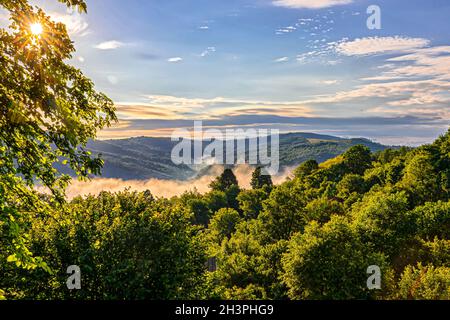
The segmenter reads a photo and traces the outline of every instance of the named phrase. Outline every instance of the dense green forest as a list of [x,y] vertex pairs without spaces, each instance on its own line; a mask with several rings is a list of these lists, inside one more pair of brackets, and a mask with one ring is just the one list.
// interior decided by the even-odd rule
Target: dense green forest
[[[259,169],[254,171],[251,190],[241,190],[231,169],[226,169],[223,174],[211,183],[211,191],[203,195],[188,191],[180,197],[155,199],[149,191],[141,193],[126,191],[114,194],[103,191],[98,197],[77,198],[67,204],[53,208],[51,214],[29,216],[26,225],[30,250],[45,262],[46,268],[21,269],[10,263],[4,263],[8,254],[6,246],[1,246],[0,285],[9,299],[43,299],[450,299],[450,132],[432,144],[413,149],[387,150],[373,153],[365,146],[353,146],[341,156],[320,164],[313,160],[305,162],[296,169],[293,178],[280,185],[273,185],[269,176],[262,176]],[[66,267],[79,264],[82,274],[82,290],[69,291],[66,286]],[[382,289],[370,291],[366,285],[369,265],[378,265],[382,271]],[[207,260],[215,257],[217,269],[208,271]]]

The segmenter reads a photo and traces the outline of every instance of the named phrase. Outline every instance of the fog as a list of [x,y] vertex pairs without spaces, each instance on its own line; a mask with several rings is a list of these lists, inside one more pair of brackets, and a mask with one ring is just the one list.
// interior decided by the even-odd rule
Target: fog
[[[73,179],[66,192],[67,198],[70,200],[77,196],[97,195],[103,191],[117,192],[122,191],[128,188],[132,191],[141,191],[150,190],[153,195],[157,197],[170,197],[180,195],[186,191],[192,191],[196,190],[201,193],[205,193],[209,191],[209,184],[219,175],[223,172],[223,167],[219,166],[213,166],[208,174],[194,179],[185,181],[175,180],[147,179],[149,180],[127,180],[107,178],[96,178],[85,182]],[[250,188],[251,175],[254,169],[246,165],[242,165],[233,169],[239,183],[240,187],[246,189]],[[274,184],[278,184],[286,180],[291,174],[293,168],[288,168],[276,176],[272,177]]]

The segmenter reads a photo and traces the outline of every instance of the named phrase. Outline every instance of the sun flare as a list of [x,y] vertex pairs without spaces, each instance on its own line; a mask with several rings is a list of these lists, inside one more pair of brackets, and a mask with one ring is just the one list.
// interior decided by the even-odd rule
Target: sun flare
[[39,23],[34,23],[30,25],[30,29],[33,35],[38,36],[40,36],[42,34],[43,30],[43,28],[41,24]]

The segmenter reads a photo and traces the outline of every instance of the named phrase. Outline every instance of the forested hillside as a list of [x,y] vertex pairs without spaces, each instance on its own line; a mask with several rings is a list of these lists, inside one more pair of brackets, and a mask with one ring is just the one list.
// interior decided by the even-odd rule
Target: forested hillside
[[[153,178],[186,180],[199,174],[195,169],[186,165],[176,165],[171,160],[171,151],[178,142],[174,142],[169,138],[136,137],[118,140],[90,141],[87,145],[87,149],[95,156],[101,156],[105,163],[102,170],[102,178],[118,178],[126,180],[141,180]],[[290,167],[311,159],[321,162],[341,154],[350,147],[359,144],[365,145],[373,151],[385,150],[386,146],[366,139],[347,139],[331,136],[308,133],[290,133],[280,135],[280,166],[285,167]],[[66,167],[56,163],[55,168],[62,172],[76,175]],[[209,142],[205,141],[203,148],[207,146]],[[246,139],[247,147],[250,141]],[[227,146],[224,142],[224,151]],[[234,151],[236,155],[236,146]]]
[[[359,145],[351,147],[342,155],[319,164],[314,160],[304,162],[296,169],[294,178],[280,185],[272,185],[271,180],[255,170],[251,190],[241,190],[232,171],[228,169],[211,184],[211,191],[204,195],[191,192],[171,199],[155,199],[149,191],[141,193],[124,191],[116,194],[104,192],[97,197],[77,198],[65,205],[51,204],[51,213],[23,216],[30,250],[44,261],[44,268],[18,269],[11,263],[0,265],[0,286],[7,298],[34,299],[200,299],[450,299],[450,132],[430,144],[414,149],[383,150],[372,154],[367,147]],[[78,264],[82,274],[82,290],[69,291],[66,287],[66,267]],[[381,290],[369,290],[366,285],[369,265],[379,266],[382,272]],[[9,254],[2,235],[0,242],[0,260],[6,260]]]

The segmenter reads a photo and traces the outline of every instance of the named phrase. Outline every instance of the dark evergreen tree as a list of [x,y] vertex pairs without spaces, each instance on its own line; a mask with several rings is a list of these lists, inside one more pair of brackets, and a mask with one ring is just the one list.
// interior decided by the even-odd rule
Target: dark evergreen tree
[[220,191],[224,192],[234,186],[238,186],[238,182],[236,177],[231,169],[227,168],[226,168],[222,174],[213,181],[210,185],[211,189],[215,191]]
[[261,167],[257,167],[254,171],[252,175],[251,183],[251,186],[254,190],[263,188],[265,186],[272,188],[273,184],[272,180],[270,175],[263,175]]
[[240,190],[237,179],[232,170],[228,168],[226,168],[223,173],[212,182],[210,186],[213,192],[220,192],[224,193],[226,200],[226,207],[236,209],[234,210],[240,211],[239,207],[239,203],[237,198],[241,190]]

